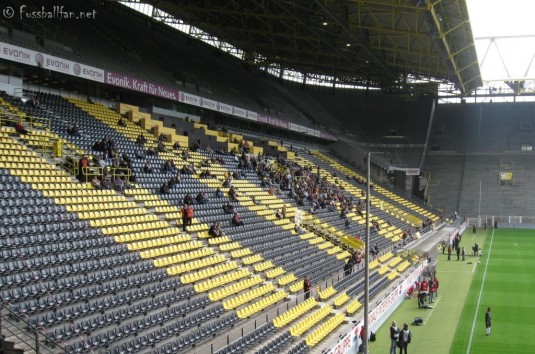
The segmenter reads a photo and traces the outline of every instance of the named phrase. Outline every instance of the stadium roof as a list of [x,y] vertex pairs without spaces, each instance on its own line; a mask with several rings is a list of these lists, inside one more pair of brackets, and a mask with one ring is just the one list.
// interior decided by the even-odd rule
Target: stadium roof
[[261,66],[275,64],[304,73],[333,76],[346,83],[385,88],[402,85],[408,75],[425,80],[429,79],[453,82],[463,95],[482,85],[481,77],[465,0],[231,0],[227,1],[211,0],[143,0],[156,8],[204,31],[244,51],[248,62]]
[[533,16],[535,9],[535,2],[531,0],[509,0],[506,7],[502,0],[467,0],[470,17],[483,80],[488,81],[522,81],[535,79],[535,22]]

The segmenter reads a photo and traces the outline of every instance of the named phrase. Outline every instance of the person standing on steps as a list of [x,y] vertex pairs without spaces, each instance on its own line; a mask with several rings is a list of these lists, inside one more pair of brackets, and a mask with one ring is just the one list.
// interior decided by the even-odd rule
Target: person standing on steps
[[491,333],[491,309],[489,306],[485,315],[486,335],[489,336]]
[[310,297],[311,289],[311,283],[308,276],[305,276],[305,278],[303,284],[303,288],[305,295],[304,299],[306,300]]

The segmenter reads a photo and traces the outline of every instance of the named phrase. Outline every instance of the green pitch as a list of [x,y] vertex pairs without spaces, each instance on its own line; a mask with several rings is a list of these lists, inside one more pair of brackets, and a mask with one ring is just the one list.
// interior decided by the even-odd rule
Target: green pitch
[[[487,354],[498,353],[515,354],[535,353],[535,322],[533,318],[535,314],[535,280],[532,280],[535,270],[535,231],[523,230],[493,230],[473,234],[470,229],[465,231],[461,244],[466,250],[467,256],[464,262],[458,261],[454,254],[449,262],[446,255],[440,254],[437,275],[440,281],[439,296],[433,304],[434,308],[430,310],[418,309],[416,299],[406,300],[387,321],[377,333],[377,341],[370,344],[370,353],[389,353],[389,327],[392,320],[396,320],[399,326],[405,322],[410,323],[414,317],[424,317],[425,326],[409,326],[413,334],[413,341],[409,348],[409,353],[458,354]],[[491,306],[493,322],[491,336],[485,336],[484,312]],[[482,258],[471,256],[471,248],[476,241],[483,250]]]

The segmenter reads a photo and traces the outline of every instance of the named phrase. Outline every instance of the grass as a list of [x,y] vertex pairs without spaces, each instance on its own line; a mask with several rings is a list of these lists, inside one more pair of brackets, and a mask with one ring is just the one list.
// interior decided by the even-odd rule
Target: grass
[[[487,237],[488,242],[492,241],[490,256],[485,254],[481,263],[487,267],[480,267],[476,273],[466,301],[451,349],[450,354],[480,354],[505,353],[509,354],[524,353],[535,353],[535,323],[532,318],[535,313],[535,303],[532,298],[535,291],[535,285],[530,276],[535,273],[535,263],[532,259],[535,252],[535,232],[528,230],[502,230],[498,229]],[[485,336],[484,313],[489,305],[492,309],[493,324],[491,337]],[[472,342],[469,341],[472,332]],[[474,315],[476,320],[474,326]]]
[[[418,310],[416,299],[406,300],[402,304],[377,332],[377,341],[370,344],[370,353],[388,353],[390,343],[389,334],[389,327],[392,320],[396,320],[399,326],[404,322],[411,323],[414,317],[423,317],[425,326],[410,326],[414,338],[408,350],[413,353],[454,354],[486,354],[499,353],[516,354],[535,353],[535,321],[531,320],[535,312],[535,303],[532,299],[535,292],[535,281],[531,281],[531,274],[535,274],[535,262],[531,261],[535,253],[535,231],[523,230],[498,230],[479,231],[474,235],[470,229],[465,232],[461,244],[470,254],[472,245],[477,242],[484,251],[480,265],[477,258],[468,255],[465,262],[457,261],[454,255],[451,261],[447,261],[447,256],[440,254],[437,269],[437,276],[440,281],[439,296],[432,310]],[[492,309],[493,323],[491,336],[485,336],[484,314],[489,305]]]

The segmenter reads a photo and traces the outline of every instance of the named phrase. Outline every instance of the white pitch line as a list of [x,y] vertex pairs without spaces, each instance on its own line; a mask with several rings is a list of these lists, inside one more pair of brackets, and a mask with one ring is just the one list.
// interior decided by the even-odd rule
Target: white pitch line
[[478,262],[474,262],[474,267],[473,265],[472,273],[474,273],[476,268],[479,261]]
[[429,313],[424,323],[425,324],[427,324],[427,322],[429,319],[431,315],[434,310],[440,299],[440,297],[437,297],[436,302],[432,303],[434,304],[433,307]]
[[466,354],[470,354],[471,348],[472,343],[476,325],[477,317],[481,301],[481,299],[485,282],[488,266],[491,252],[494,234],[495,229],[493,229],[490,242],[489,249],[487,254],[487,258],[484,272],[481,286],[479,294],[473,321],[469,339],[469,341],[467,349]]

